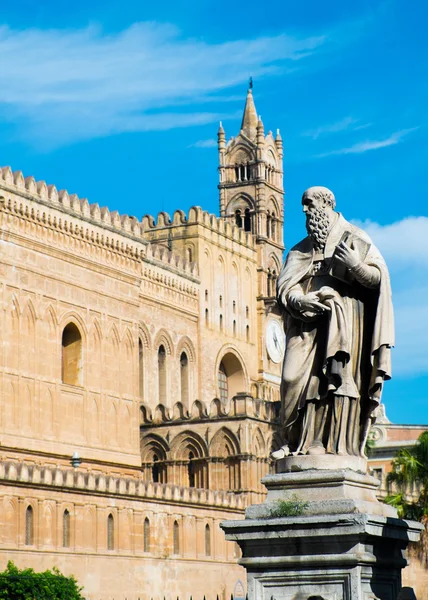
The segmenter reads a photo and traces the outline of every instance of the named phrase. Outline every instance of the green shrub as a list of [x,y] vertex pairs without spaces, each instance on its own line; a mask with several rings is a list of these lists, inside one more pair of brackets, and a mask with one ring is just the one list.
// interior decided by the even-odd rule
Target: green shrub
[[40,573],[36,573],[33,569],[29,568],[20,570],[16,567],[12,561],[9,561],[6,570],[0,573],[0,600],[85,600],[81,594],[81,590],[73,576],[67,577],[61,574],[57,568]]
[[308,502],[306,502],[300,499],[294,494],[287,500],[278,500],[276,507],[271,509],[271,518],[291,517],[298,516],[302,515],[306,510],[308,506]]

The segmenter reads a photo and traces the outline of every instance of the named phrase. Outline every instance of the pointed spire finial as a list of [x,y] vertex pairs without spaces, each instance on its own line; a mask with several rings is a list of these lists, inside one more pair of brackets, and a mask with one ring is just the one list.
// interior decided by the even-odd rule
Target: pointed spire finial
[[248,90],[247,95],[241,127],[241,130],[249,139],[254,140],[256,136],[257,122],[257,112],[255,107],[254,100],[252,95],[251,86]]

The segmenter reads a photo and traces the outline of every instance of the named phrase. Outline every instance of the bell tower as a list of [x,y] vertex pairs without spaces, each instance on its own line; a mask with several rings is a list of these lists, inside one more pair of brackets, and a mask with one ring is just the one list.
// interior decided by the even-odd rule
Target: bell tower
[[231,221],[241,228],[254,234],[258,250],[258,299],[269,304],[276,295],[276,282],[282,262],[283,246],[283,221],[284,217],[283,204],[283,150],[282,139],[278,130],[275,138],[270,130],[266,136],[261,118],[257,114],[252,91],[252,83],[250,81],[240,130],[237,136],[231,137],[227,143],[225,132],[221,123],[218,133],[219,164],[220,182],[218,187],[220,194],[220,216]]
[[253,234],[257,250],[257,289],[256,293],[258,362],[257,396],[266,400],[272,400],[279,397],[281,366],[284,346],[282,329],[276,297],[276,283],[281,267],[284,248],[283,237],[284,212],[283,205],[283,150],[282,139],[278,130],[275,138],[270,130],[265,136],[263,122],[257,114],[252,91],[252,83],[250,79],[240,131],[237,136],[227,141],[222,124],[218,130],[220,217]]

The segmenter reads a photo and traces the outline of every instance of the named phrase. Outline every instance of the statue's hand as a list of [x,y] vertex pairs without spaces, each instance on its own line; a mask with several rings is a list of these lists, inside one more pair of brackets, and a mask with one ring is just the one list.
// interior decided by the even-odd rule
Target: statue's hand
[[322,314],[330,310],[329,307],[321,303],[316,293],[315,292],[311,292],[305,295],[304,295],[299,298],[299,308],[301,313],[306,312],[318,314]]
[[361,263],[358,251],[352,248],[342,241],[337,245],[335,253],[335,258],[347,268],[352,269],[359,265]]

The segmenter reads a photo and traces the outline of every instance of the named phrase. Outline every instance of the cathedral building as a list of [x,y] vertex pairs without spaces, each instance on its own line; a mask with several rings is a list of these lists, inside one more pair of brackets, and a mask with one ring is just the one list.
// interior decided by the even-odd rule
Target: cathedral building
[[274,427],[278,414],[280,368],[285,343],[274,293],[283,255],[283,156],[281,134],[265,133],[249,89],[239,135],[228,140],[221,125],[218,133],[220,217],[198,208],[137,218],[113,212],[7,167],[0,169],[0,262],[1,276],[0,431],[0,570],[12,559],[18,566],[42,570],[56,566],[66,574],[75,574],[88,600],[132,600],[163,597],[226,598],[245,584],[245,571],[236,564],[239,549],[225,538],[218,525],[223,519],[242,518],[245,506],[264,497],[261,477],[271,469],[269,456],[276,443]]

